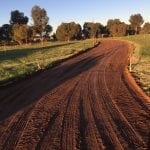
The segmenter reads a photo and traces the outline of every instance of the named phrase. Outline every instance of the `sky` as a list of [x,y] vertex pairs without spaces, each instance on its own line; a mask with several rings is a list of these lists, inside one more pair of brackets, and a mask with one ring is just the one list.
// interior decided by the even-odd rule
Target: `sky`
[[49,17],[49,24],[53,26],[54,30],[56,30],[57,26],[61,24],[61,22],[69,22],[74,21],[83,25],[83,23],[89,21],[103,23],[101,24],[106,25],[108,19],[112,19],[117,18],[124,22],[129,23],[128,21],[131,14],[141,13],[141,14],[146,22],[150,22],[150,0],[0,0],[0,25],[7,23],[9,23],[10,17],[10,12],[17,9],[22,12],[24,12],[25,16],[29,16],[30,20],[29,24],[32,24],[31,14],[31,10],[34,5],[37,5],[41,7],[41,8],[45,8]]

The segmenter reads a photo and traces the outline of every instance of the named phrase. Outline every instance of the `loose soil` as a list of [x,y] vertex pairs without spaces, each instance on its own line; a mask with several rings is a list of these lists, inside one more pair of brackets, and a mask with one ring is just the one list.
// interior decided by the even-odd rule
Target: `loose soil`
[[150,101],[149,97],[146,97],[136,84],[127,70],[129,47],[125,42],[117,41],[103,41],[98,47],[91,49],[91,50],[64,62],[54,68],[46,70],[38,75],[17,83],[8,87],[4,87],[0,89],[0,149],[29,149],[70,150],[74,150],[79,149],[83,150],[87,149],[91,150],[108,149],[114,149],[118,150],[125,149],[148,149],[150,144]]

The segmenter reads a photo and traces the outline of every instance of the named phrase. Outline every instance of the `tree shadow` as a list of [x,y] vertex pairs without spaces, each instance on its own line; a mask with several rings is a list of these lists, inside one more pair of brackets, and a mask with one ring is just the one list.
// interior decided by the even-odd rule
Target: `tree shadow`
[[0,121],[7,119],[7,118],[20,110],[22,110],[28,106],[34,105],[42,96],[49,92],[53,89],[82,73],[87,71],[96,65],[98,60],[98,57],[89,57],[83,58],[79,60],[76,60],[77,57],[73,58],[75,59],[71,59],[51,69],[46,70],[37,75],[35,75],[32,77],[28,79],[21,81],[17,83],[12,86],[4,88],[0,90]]
[[26,48],[20,49],[6,50],[0,51],[0,61],[13,60],[18,59],[23,57],[27,57],[27,56],[32,54],[36,52],[40,52],[44,51],[45,52],[49,50],[52,50],[53,48],[57,48],[65,46],[68,46],[73,44],[75,43],[60,43],[62,44],[53,45],[44,47],[43,45],[43,47],[35,48]]

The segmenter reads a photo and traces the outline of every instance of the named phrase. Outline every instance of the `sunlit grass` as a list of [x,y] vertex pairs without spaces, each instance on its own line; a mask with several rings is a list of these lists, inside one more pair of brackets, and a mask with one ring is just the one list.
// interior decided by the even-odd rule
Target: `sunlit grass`
[[135,76],[137,81],[141,86],[146,93],[150,96],[150,34],[146,35],[140,35],[125,37],[120,38],[131,42],[135,45],[135,48],[132,53],[132,59],[131,57],[132,63],[132,71],[134,75]]
[[84,40],[84,41],[64,42],[48,42],[43,44],[45,45],[40,44],[24,45],[20,46],[6,47],[0,47],[0,83],[16,77],[27,75],[37,71],[41,69],[45,69],[46,67],[51,66],[56,62],[63,59],[73,55],[88,48],[93,47],[93,40]]
[[148,35],[139,35],[133,36],[123,37],[123,39],[125,39],[129,41],[134,42],[140,45],[141,49],[140,54],[142,57],[150,57],[150,34],[146,34]]

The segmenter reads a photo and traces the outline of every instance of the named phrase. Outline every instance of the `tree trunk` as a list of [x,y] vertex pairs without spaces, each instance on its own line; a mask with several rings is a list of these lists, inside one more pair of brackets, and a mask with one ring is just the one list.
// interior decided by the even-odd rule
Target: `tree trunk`
[[138,26],[136,26],[135,30],[136,32],[136,36],[138,33]]
[[22,41],[17,41],[19,45],[22,45]]
[[68,35],[68,42],[70,42],[70,39]]
[[41,42],[43,46],[44,44],[44,39],[42,35],[41,36]]
[[95,45],[95,36],[93,36],[93,48]]

